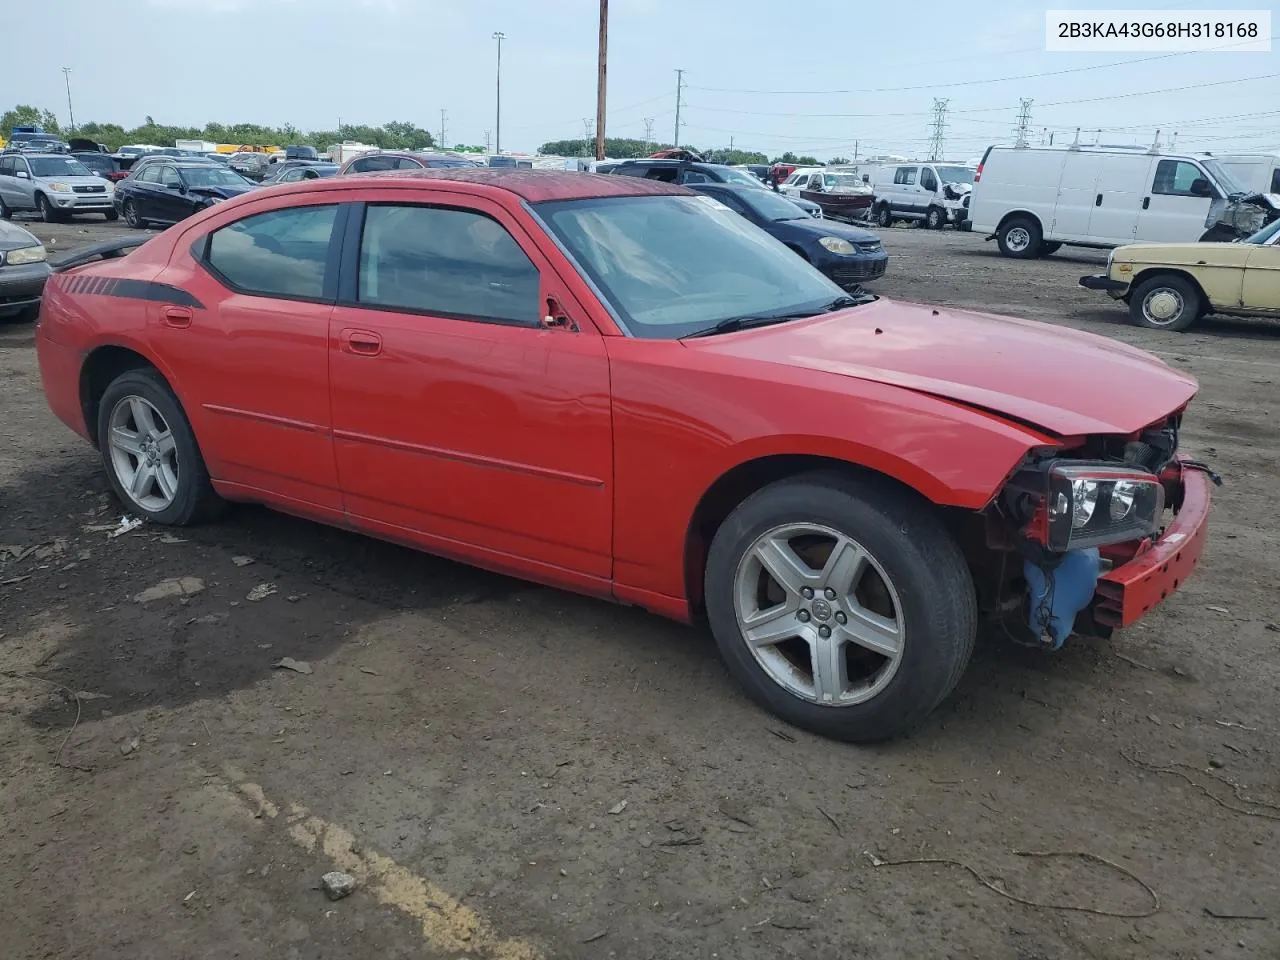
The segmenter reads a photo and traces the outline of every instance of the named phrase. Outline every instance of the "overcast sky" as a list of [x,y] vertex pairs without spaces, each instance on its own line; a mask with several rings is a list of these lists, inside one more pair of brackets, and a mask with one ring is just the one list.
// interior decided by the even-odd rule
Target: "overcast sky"
[[[674,122],[677,68],[686,68],[681,142],[704,147],[734,145],[776,154],[788,149],[824,157],[879,154],[921,155],[928,147],[933,97],[949,98],[945,153],[956,160],[977,156],[988,143],[1010,141],[1021,97],[1032,97],[1032,128],[1070,137],[1075,127],[1103,128],[1102,142],[1149,143],[1156,127],[1195,149],[1280,150],[1280,45],[1270,53],[1202,52],[1149,60],[1154,55],[1045,53],[1044,5],[1018,0],[901,0],[878,2],[839,0],[613,0],[610,25],[608,134],[643,138],[650,117],[656,139],[671,141]],[[67,101],[60,66],[70,66],[76,118],[135,126],[148,114],[164,124],[199,125],[212,120],[333,129],[339,122],[413,121],[438,133],[443,107],[447,142],[481,143],[495,125],[495,30],[503,31],[503,149],[533,151],[545,140],[584,136],[583,118],[595,117],[597,0],[46,0],[42,3],[5,0],[0,20],[8,37],[33,40],[4,44],[3,110],[16,101],[52,109],[66,123]],[[1054,2],[1054,8],[1151,8],[1263,7],[1258,1]]]

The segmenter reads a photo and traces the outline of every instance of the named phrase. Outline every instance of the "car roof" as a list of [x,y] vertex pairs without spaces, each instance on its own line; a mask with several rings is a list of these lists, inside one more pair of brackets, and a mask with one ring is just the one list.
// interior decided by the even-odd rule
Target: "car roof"
[[314,181],[296,190],[300,192],[366,188],[379,183],[398,186],[420,186],[426,190],[447,189],[443,184],[437,186],[433,181],[467,184],[505,191],[531,203],[549,201],[651,195],[691,195],[687,188],[648,179],[581,172],[476,167],[387,171],[353,174],[320,182]]

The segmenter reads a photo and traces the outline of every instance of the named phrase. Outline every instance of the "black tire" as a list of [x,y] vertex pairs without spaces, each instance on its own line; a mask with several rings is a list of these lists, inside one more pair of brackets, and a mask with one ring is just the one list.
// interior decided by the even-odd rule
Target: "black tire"
[[[754,701],[794,725],[842,741],[869,742],[903,735],[919,725],[955,687],[972,653],[977,623],[976,594],[963,553],[924,500],[879,478],[816,471],[768,485],[743,501],[719,527],[710,548],[705,576],[706,607],[713,634],[730,673]],[[905,639],[897,668],[880,691],[862,702],[844,706],[825,706],[800,698],[775,681],[757,661],[743,637],[736,614],[736,578],[740,562],[757,538],[776,526],[790,523],[819,524],[852,538],[874,557],[897,591]]]
[[881,203],[877,209],[875,218],[877,225],[883,228],[888,228],[892,226],[893,220],[891,210],[887,203]]
[[[1170,331],[1184,331],[1200,318],[1204,304],[1202,295],[1195,285],[1185,278],[1175,274],[1161,274],[1142,281],[1133,291],[1129,299],[1130,317],[1135,324],[1146,328]],[[1166,316],[1160,308],[1171,303],[1174,310]],[[1154,299],[1162,294],[1167,295],[1159,300]]]
[[11,218],[12,212],[5,203],[2,197],[0,197],[0,220],[7,220]]
[[63,219],[62,215],[54,209],[44,194],[38,193],[36,196],[36,206],[37,212],[43,221],[47,223],[51,223],[58,222]]
[[1056,242],[1042,241],[1040,245],[1040,256],[1048,256],[1058,251],[1062,246],[1062,242]]
[[131,227],[137,229],[145,229],[147,226],[147,221],[139,216],[136,205],[132,199],[126,199],[123,204],[123,212],[126,223]]
[[1001,224],[997,237],[997,241],[1001,254],[1007,257],[1022,259],[1032,259],[1040,256],[1042,237],[1042,230],[1038,221],[1029,216],[1018,215],[1008,219]]
[[941,230],[945,224],[946,217],[943,211],[939,207],[931,206],[926,213],[923,224],[927,229]]
[[[97,435],[103,463],[110,484],[119,501],[132,513],[154,523],[181,526],[198,523],[216,517],[225,507],[225,502],[213,490],[205,464],[189,422],[177,398],[162,375],[152,367],[130,369],[119,376],[108,386],[99,402],[97,413]],[[165,510],[152,511],[134,501],[124,489],[112,462],[109,438],[111,413],[117,404],[131,396],[140,397],[156,409],[168,427],[176,443],[177,483],[174,498]]]
[[118,220],[119,214],[113,209],[105,212],[104,213],[105,220],[109,222],[114,222]]

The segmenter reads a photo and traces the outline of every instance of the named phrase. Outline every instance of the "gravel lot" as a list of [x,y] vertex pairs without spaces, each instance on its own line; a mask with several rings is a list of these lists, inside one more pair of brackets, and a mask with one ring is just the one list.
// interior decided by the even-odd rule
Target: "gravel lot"
[[[1044,261],[1006,262],[978,235],[896,228],[884,233],[892,259],[879,294],[1031,317],[1141,344],[1200,378],[1203,388],[1187,417],[1183,444],[1223,473],[1207,555],[1193,580],[1144,622],[1107,642],[1077,641],[1047,656],[984,637],[961,687],[914,739],[875,748],[848,747],[785,728],[750,704],[728,681],[707,635],[640,612],[514,581],[263,510],[243,507],[216,525],[177,532],[145,527],[113,540],[100,527],[120,520],[94,452],[53,419],[42,398],[30,327],[0,326],[0,879],[5,894],[5,957],[483,958],[1031,958],[1272,957],[1280,956],[1280,722],[1277,718],[1280,554],[1275,493],[1280,441],[1280,324],[1216,320],[1182,336],[1128,327],[1123,309],[1075,285],[1104,256],[1064,251]],[[30,228],[60,251],[126,230],[87,222]],[[1031,905],[1001,897],[955,864],[875,865],[868,852],[886,860],[939,857],[961,862]],[[188,596],[136,603],[137,593],[171,577],[199,578]],[[351,897],[331,903],[319,877],[336,868],[361,881]],[[1018,856],[1019,851],[1086,851],[1124,868],[1079,858]],[[271,667],[284,656],[308,663],[310,674]],[[263,601],[246,599],[262,583],[276,588]]]

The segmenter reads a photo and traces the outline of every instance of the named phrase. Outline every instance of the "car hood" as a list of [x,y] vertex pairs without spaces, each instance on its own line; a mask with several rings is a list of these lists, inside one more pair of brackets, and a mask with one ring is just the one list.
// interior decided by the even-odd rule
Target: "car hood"
[[1127,263],[1162,264],[1189,266],[1211,265],[1222,266],[1243,266],[1251,253],[1258,249],[1257,245],[1244,243],[1203,242],[1199,243],[1151,243],[1131,244],[1116,248],[1112,255],[1112,264]]
[[1198,389],[1197,381],[1145,352],[1108,338],[1033,321],[880,299],[873,303],[818,317],[733,333],[686,340],[687,347],[764,363],[782,364],[901,387],[990,411],[1059,436],[1133,433],[1183,407]]
[[190,193],[208,196],[216,196],[229,199],[258,188],[258,185],[245,184],[244,186],[232,185],[194,186],[188,189]]
[[8,221],[0,220],[0,251],[5,251],[39,245],[40,241],[32,234],[18,225]]
[[82,185],[105,186],[110,190],[111,182],[102,177],[94,175],[84,176],[65,176],[55,175],[36,178],[37,182],[48,183],[62,183],[72,186]]
[[880,238],[872,232],[828,219],[799,218],[792,220],[780,221],[783,226],[811,235],[815,239],[826,236],[833,236],[847,240],[852,243],[864,243],[879,242]]

